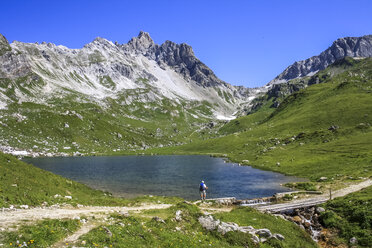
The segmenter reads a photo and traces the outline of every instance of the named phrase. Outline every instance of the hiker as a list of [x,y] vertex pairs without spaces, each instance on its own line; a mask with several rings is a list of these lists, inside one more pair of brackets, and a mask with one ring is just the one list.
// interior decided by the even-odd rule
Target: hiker
[[201,197],[201,199],[202,201],[206,199],[206,191],[208,188],[205,183],[206,182],[202,181],[201,182],[199,189]]

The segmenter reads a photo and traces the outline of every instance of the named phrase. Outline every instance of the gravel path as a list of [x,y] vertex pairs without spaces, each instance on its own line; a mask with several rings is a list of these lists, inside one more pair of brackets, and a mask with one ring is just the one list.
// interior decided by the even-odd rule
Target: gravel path
[[[329,193],[325,193],[325,194],[318,196],[316,196],[311,198],[295,200],[287,203],[276,204],[260,206],[254,207],[257,209],[261,211],[278,212],[289,210],[291,210],[297,208],[312,206],[320,204],[325,202],[329,200]],[[355,192],[372,185],[372,180],[368,179],[368,180],[362,182],[358,184],[352,185],[342,189],[332,192],[332,199],[336,197],[341,197],[351,193]]]
[[138,211],[152,209],[160,209],[169,208],[172,204],[149,204],[136,207],[107,207],[97,206],[74,208],[71,207],[67,208],[62,208],[64,207],[54,209],[50,208],[44,208],[22,209],[18,209],[14,211],[8,211],[0,212],[0,228],[4,228],[6,229],[23,221],[29,221],[33,222],[39,220],[48,218],[51,219],[75,218],[81,215],[87,216],[91,216],[99,214],[107,214],[121,211],[125,212],[130,211]]

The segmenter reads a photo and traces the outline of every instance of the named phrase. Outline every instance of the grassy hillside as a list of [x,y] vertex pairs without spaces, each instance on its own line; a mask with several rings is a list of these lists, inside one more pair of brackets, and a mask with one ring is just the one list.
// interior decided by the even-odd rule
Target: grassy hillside
[[[11,205],[23,205],[36,206],[41,205],[45,202],[49,205],[67,203],[74,205],[78,204],[89,205],[123,205],[134,204],[146,201],[176,202],[181,199],[175,198],[154,197],[150,198],[144,196],[132,200],[111,197],[108,193],[92,189],[84,185],[40,169],[32,165],[20,161],[13,156],[0,153],[0,207],[8,207]],[[73,199],[66,199],[65,196],[71,196]],[[59,194],[59,198],[54,196]]]
[[[198,206],[180,203],[175,206],[168,209],[158,210],[149,210],[142,213],[127,218],[116,215],[112,215],[112,220],[110,225],[101,226],[94,229],[86,235],[80,237],[80,241],[76,244],[80,247],[90,247],[94,246],[101,247],[107,246],[111,247],[305,247],[317,247],[308,234],[299,228],[294,224],[271,215],[263,214],[248,208],[242,208],[234,210],[229,213],[216,214],[216,218],[225,221],[233,221],[242,225],[251,225],[257,228],[268,228],[274,233],[282,233],[285,237],[284,241],[271,240],[265,243],[255,244],[251,241],[250,234],[238,232],[229,232],[223,235],[215,231],[208,231],[201,226],[198,221],[198,217],[202,215]],[[176,221],[174,219],[176,211],[181,211],[182,221]],[[153,216],[161,216],[164,220],[164,222],[154,220]],[[110,238],[107,234],[107,228],[113,234]]]
[[308,80],[322,78],[318,82],[285,98],[278,108],[271,108],[272,100],[268,100],[257,112],[230,122],[219,131],[223,137],[202,141],[197,141],[184,146],[161,149],[154,149],[149,152],[184,154],[205,154],[226,155],[232,160],[260,168],[317,180],[321,177],[328,177],[328,179],[368,177],[372,175],[372,131],[371,127],[372,121],[372,59],[354,60],[347,58],[318,73]]
[[[107,98],[97,101],[76,92],[72,92],[68,95],[56,95],[44,104],[37,103],[32,99],[37,97],[38,84],[44,84],[43,80],[35,74],[16,79],[0,78],[0,88],[14,102],[9,102],[6,108],[0,109],[0,144],[22,150],[31,151],[42,155],[63,153],[71,155],[78,152],[82,154],[103,154],[130,153],[150,147],[174,146],[212,135],[211,131],[207,124],[213,119],[212,104],[207,102],[189,101],[174,102],[166,98],[160,101],[145,101],[149,88],[131,89],[118,92],[118,98]],[[26,92],[30,99],[19,99],[19,92]],[[145,82],[145,79],[137,79]],[[38,79],[37,83],[33,78]],[[34,85],[35,89],[30,90]]]

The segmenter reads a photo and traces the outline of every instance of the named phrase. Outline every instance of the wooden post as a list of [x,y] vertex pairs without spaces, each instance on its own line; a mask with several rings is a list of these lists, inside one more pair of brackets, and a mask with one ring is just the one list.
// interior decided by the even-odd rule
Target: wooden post
[[332,191],[330,186],[329,189],[330,200],[332,200]]

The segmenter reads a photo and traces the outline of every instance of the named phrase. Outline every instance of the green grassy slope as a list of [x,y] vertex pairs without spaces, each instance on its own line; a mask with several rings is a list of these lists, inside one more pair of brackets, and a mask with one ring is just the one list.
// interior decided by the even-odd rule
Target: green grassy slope
[[[227,155],[231,160],[254,166],[258,168],[276,171],[287,174],[310,178],[316,180],[323,176],[331,178],[360,177],[368,177],[372,175],[372,130],[370,126],[372,122],[372,59],[354,60],[347,58],[313,76],[322,78],[321,83],[312,85],[285,98],[277,109],[270,108],[271,102],[269,101],[255,113],[232,121],[219,130],[223,137],[197,142],[174,148],[157,149],[150,152],[184,154],[206,154]],[[332,126],[336,126],[335,130],[328,130]]]
[[[0,79],[0,88],[6,90],[6,94],[13,99],[16,103],[9,103],[6,109],[0,109],[0,145],[46,154],[66,153],[71,155],[77,152],[84,154],[104,154],[129,153],[150,147],[174,146],[210,135],[210,130],[205,128],[212,117],[211,104],[207,102],[188,102],[174,103],[168,99],[164,99],[160,102],[152,102],[144,103],[139,100],[128,104],[121,104],[129,98],[140,98],[147,93],[143,89],[122,91],[118,99],[105,99],[100,102],[96,102],[80,94],[73,92],[69,95],[59,96],[49,99],[47,104],[41,104],[26,101],[18,102],[16,92],[28,91],[29,96],[33,94],[30,90],[30,77],[20,78],[16,83],[9,79]],[[24,83],[29,88],[21,88]],[[205,131],[198,132],[201,128]]]

